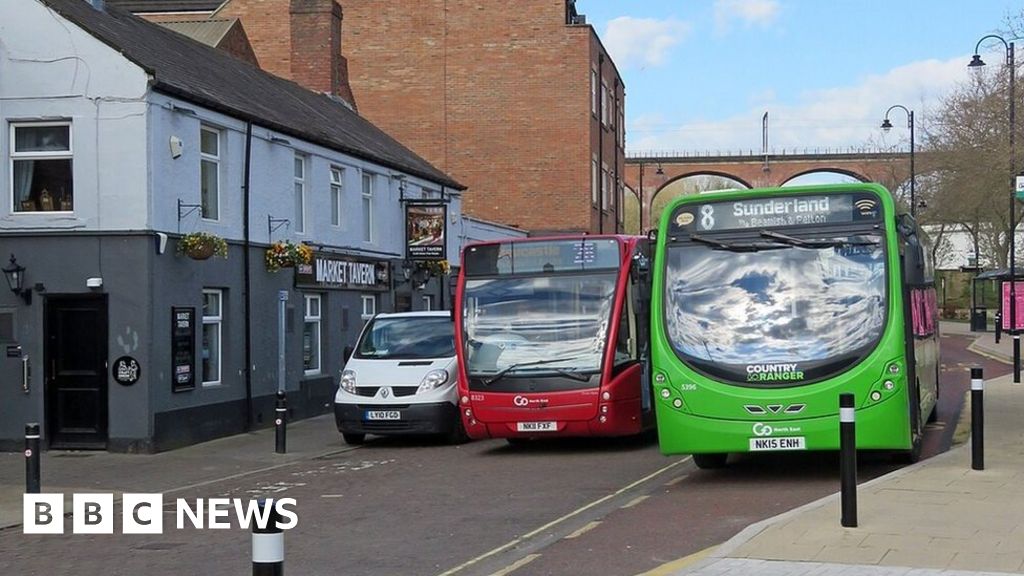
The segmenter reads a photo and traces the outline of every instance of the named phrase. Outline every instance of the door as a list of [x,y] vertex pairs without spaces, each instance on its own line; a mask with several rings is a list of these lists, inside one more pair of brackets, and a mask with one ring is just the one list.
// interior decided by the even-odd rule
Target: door
[[45,316],[46,422],[51,447],[60,449],[79,448],[105,449],[107,444],[108,419],[107,336],[107,307],[105,295],[64,296],[54,295],[46,298]]

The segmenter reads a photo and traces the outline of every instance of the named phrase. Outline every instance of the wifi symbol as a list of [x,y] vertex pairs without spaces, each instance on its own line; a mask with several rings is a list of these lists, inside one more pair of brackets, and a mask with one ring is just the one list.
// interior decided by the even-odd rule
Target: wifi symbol
[[875,208],[876,204],[874,200],[868,199],[862,199],[855,202],[854,204],[859,211],[863,214],[871,213]]

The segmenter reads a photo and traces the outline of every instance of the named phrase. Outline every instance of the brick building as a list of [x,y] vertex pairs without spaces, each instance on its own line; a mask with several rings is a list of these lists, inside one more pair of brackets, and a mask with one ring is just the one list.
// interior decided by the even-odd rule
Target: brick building
[[[386,2],[319,0],[227,0],[215,9],[193,0],[193,8],[202,4],[204,17],[241,19],[261,68],[319,91],[330,92],[357,106],[359,113],[468,187],[463,208],[468,214],[540,233],[562,231],[613,232],[621,228],[620,208],[624,167],[624,84],[595,31],[575,9],[575,0],[393,0]],[[163,0],[131,1],[137,11],[173,11],[175,3]]]

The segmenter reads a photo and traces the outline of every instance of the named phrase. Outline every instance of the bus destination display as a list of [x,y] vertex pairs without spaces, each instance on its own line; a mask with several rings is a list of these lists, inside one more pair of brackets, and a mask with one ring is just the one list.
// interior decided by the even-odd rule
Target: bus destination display
[[700,204],[687,204],[680,207],[672,220],[673,229],[700,232],[739,229],[751,229],[809,225],[836,224],[878,220],[881,214],[880,203],[875,197],[866,194],[852,195],[824,195],[762,198]]
[[614,239],[599,239],[595,240],[561,240],[492,244],[469,247],[465,256],[466,275],[489,275],[560,272],[602,269],[618,269],[620,255],[618,241]]

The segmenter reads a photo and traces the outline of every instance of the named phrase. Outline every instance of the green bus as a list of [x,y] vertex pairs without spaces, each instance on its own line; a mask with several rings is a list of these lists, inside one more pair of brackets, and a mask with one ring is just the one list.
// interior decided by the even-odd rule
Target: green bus
[[898,213],[889,191],[875,183],[722,191],[678,198],[665,208],[657,231],[651,294],[651,362],[660,448],[663,454],[692,454],[698,468],[724,467],[730,453],[791,450],[837,450],[839,394],[850,391],[856,396],[857,448],[896,450],[911,461],[919,460],[924,422],[933,420],[939,391],[937,306],[930,247],[912,216]]

